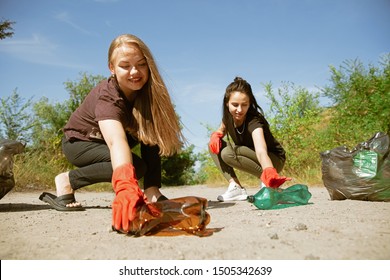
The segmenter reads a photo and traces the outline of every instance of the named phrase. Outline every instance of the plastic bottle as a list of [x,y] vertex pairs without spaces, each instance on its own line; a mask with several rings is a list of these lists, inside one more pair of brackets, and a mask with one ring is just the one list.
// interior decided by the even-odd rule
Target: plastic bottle
[[289,207],[294,206],[307,204],[312,195],[308,190],[308,186],[300,184],[296,184],[285,189],[279,188],[277,189],[265,187],[260,189],[255,195],[248,196],[248,201],[253,204],[259,209],[264,209],[262,210],[271,209],[277,209]]
[[204,198],[192,196],[188,196],[152,203],[148,206],[145,204],[138,208],[136,218],[130,223],[128,234],[136,236],[149,235],[173,235],[185,233],[200,236],[207,236],[213,233],[206,230],[206,226],[210,221],[210,215],[206,212],[207,200]]

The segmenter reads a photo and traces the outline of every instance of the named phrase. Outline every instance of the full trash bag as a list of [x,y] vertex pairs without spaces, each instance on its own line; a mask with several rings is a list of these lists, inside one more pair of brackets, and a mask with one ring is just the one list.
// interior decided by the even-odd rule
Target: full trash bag
[[15,182],[13,170],[13,166],[14,162],[13,157],[15,155],[23,152],[25,146],[21,143],[17,141],[5,139],[0,139],[0,200],[15,186]]
[[390,159],[389,155],[390,149],[390,142],[389,135],[382,132],[377,132],[374,136],[367,141],[358,144],[352,150],[348,150],[346,146],[342,146],[320,153],[322,161],[322,176],[323,182],[332,200],[342,200],[347,199],[373,201],[390,201]]

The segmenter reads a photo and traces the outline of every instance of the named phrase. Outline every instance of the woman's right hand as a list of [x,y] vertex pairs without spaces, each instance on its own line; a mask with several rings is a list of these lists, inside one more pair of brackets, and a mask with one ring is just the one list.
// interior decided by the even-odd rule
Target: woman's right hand
[[211,135],[209,143],[209,147],[212,153],[217,154],[219,154],[222,144],[222,140],[221,140],[223,136],[223,133],[216,131],[217,132],[213,132]]
[[129,228],[129,223],[134,220],[136,216],[137,208],[141,206],[146,203],[146,199],[142,191],[139,187],[137,179],[135,177],[135,173],[134,166],[129,163],[120,166],[115,169],[113,173],[112,180],[112,184],[116,195],[112,204],[112,226],[117,230],[123,232],[128,232]]

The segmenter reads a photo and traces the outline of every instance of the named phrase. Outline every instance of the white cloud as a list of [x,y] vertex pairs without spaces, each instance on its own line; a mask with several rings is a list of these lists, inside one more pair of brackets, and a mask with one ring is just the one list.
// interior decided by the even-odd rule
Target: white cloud
[[57,66],[61,67],[70,68],[80,68],[82,65],[73,64],[68,61],[60,55],[60,51],[57,45],[44,37],[38,34],[32,34],[31,38],[18,39],[13,39],[2,42],[0,42],[0,51],[17,58],[23,61],[32,63],[37,64]]
[[50,42],[43,37],[37,34],[32,34],[32,38],[17,40],[10,40],[0,43],[0,50],[10,53],[18,53],[35,54],[50,53],[58,47],[56,45]]
[[69,25],[73,28],[82,33],[88,35],[97,35],[83,28],[74,22],[69,15],[68,12],[62,12],[56,15],[55,16],[56,19]]

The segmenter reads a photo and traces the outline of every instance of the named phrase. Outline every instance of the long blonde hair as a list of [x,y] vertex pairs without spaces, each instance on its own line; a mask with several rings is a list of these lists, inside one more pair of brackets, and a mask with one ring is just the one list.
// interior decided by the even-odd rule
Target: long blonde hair
[[132,131],[142,143],[149,145],[158,145],[160,149],[160,155],[167,156],[172,155],[180,150],[185,140],[182,134],[180,124],[166,86],[158,70],[158,68],[151,52],[144,42],[136,36],[129,34],[123,34],[114,39],[110,46],[108,54],[108,63],[111,63],[112,55],[115,49],[123,45],[129,44],[137,46],[146,58],[149,69],[149,77],[148,81],[143,88],[142,93],[137,95],[132,112],[134,118],[131,125]]

